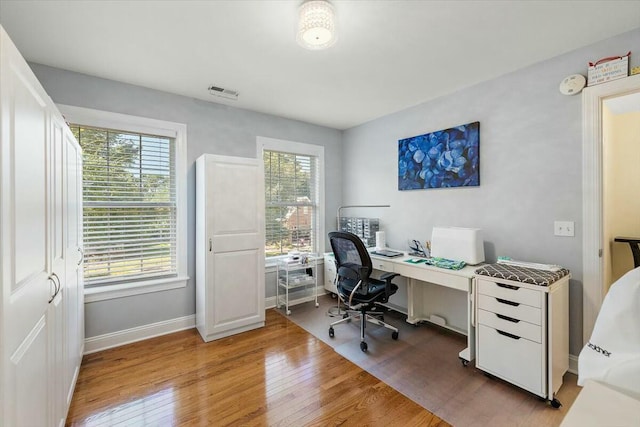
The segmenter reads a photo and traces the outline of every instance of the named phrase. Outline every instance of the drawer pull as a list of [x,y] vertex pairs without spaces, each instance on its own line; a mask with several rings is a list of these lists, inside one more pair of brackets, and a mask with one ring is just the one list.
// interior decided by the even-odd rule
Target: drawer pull
[[521,320],[517,319],[503,315],[496,313],[494,313],[498,318],[515,323],[519,323],[520,321]]
[[504,284],[500,283],[496,283],[497,286],[508,289],[513,290],[519,290],[520,288],[520,287],[512,285]]
[[496,329],[497,332],[502,335],[516,340],[519,340],[521,337],[505,332],[500,330]]
[[515,302],[507,300],[506,300],[499,298],[495,298],[498,302],[504,304],[513,306],[517,306],[516,307],[520,305],[520,303]]

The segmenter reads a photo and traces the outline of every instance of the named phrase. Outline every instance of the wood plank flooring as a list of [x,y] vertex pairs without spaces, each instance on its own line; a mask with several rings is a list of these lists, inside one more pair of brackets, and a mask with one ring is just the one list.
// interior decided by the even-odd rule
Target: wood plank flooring
[[472,363],[463,368],[458,359],[458,354],[467,344],[466,337],[433,325],[425,324],[416,327],[406,323],[406,316],[394,311],[385,314],[385,321],[399,328],[399,340],[393,340],[389,331],[373,325],[367,328],[367,340],[370,350],[365,354],[359,350],[359,327],[357,322],[336,326],[334,339],[328,336],[328,323],[336,319],[328,317],[327,313],[330,308],[335,307],[336,301],[328,296],[321,296],[319,309],[309,302],[292,307],[291,320],[332,347],[340,354],[444,420],[457,427],[489,426],[494,427],[558,427],[581,389],[576,383],[577,376],[567,372],[564,377],[564,382],[557,395],[563,406],[557,410],[542,401],[535,395],[497,378],[488,377]]
[[187,425],[210,426],[237,425],[301,426],[305,425],[410,426],[448,426],[450,425],[335,352],[332,348],[273,310],[267,310],[266,327],[209,343],[203,343],[195,329],[172,334],[85,356],[67,420],[67,426],[178,426]]

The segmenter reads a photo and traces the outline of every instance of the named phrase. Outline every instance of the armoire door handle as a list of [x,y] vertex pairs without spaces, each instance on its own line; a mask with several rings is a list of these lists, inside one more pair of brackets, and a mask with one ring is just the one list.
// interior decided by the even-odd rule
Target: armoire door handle
[[[58,277],[55,273],[51,273],[51,274],[48,278],[54,285],[54,293],[50,298],[48,302],[49,303],[51,303],[55,298],[59,292],[61,285]],[[58,280],[55,279],[57,278]]]
[[61,282],[59,276],[55,273],[53,271],[51,275],[56,279],[57,283],[57,289],[54,295],[54,297],[60,292],[61,288]]
[[210,237],[209,242],[209,250],[211,253],[212,249],[212,240]]

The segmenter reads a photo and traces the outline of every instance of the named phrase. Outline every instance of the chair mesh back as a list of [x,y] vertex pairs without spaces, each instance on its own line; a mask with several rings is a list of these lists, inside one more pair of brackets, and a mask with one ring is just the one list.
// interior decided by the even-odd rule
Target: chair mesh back
[[341,232],[329,232],[330,241],[338,266],[349,264],[354,264],[368,267],[367,276],[371,273],[372,267],[371,260],[365,247],[359,237],[351,233]]

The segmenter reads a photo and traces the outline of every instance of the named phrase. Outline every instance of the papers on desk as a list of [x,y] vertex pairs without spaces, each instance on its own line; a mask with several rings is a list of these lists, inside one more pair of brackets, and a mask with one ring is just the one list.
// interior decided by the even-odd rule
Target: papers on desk
[[403,253],[390,250],[382,249],[383,250],[372,251],[371,254],[387,257],[393,258],[394,257],[398,257],[403,255]]
[[453,270],[459,270],[465,267],[466,263],[463,261],[459,261],[453,260],[437,257],[432,257],[424,259],[419,259],[411,258],[404,261],[413,264],[417,264],[424,263],[438,267]]

